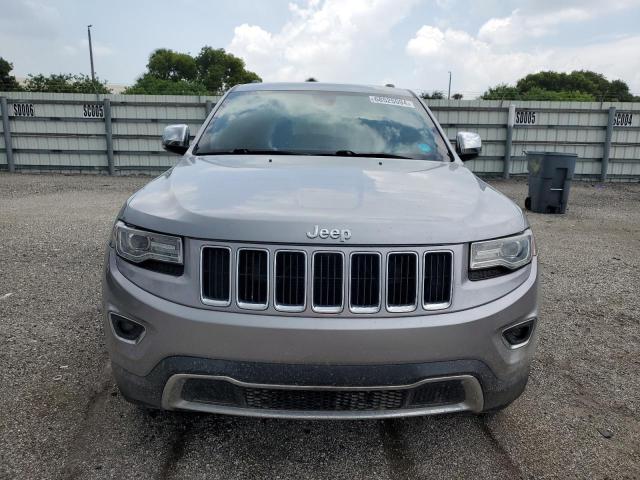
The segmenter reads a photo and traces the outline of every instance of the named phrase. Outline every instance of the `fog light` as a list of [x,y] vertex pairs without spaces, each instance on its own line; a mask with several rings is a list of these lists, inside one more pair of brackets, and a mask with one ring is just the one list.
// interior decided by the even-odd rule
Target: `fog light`
[[516,348],[521,347],[527,344],[532,334],[535,323],[535,319],[531,319],[508,328],[503,331],[503,336],[510,348]]
[[127,343],[138,343],[142,338],[145,332],[145,328],[140,324],[122,316],[114,313],[110,313],[110,318],[115,335]]

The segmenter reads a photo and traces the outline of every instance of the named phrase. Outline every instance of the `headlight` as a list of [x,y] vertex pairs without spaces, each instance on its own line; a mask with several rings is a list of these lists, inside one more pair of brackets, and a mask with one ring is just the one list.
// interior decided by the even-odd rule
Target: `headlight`
[[122,257],[133,262],[138,263],[148,260],[154,260],[183,265],[183,259],[182,238],[171,236],[136,229],[126,226],[123,222],[117,221],[114,227],[114,241],[117,254]]
[[513,270],[525,265],[531,261],[533,249],[533,239],[531,231],[529,230],[521,234],[514,236],[492,240],[471,243],[470,266],[471,270],[487,269],[493,267],[504,267]]

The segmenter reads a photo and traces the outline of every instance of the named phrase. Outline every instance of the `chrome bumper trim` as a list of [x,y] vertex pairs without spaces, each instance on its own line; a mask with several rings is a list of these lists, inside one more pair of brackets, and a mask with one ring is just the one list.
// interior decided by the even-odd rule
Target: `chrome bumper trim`
[[[333,419],[369,419],[407,417],[440,414],[464,411],[481,412],[484,404],[482,389],[477,379],[471,375],[462,375],[428,378],[409,385],[371,386],[319,386],[297,385],[280,385],[247,383],[225,376],[186,374],[174,374],[169,379],[164,388],[162,398],[162,408],[169,410],[186,410],[220,414],[252,417],[302,419],[310,420]],[[455,404],[426,407],[389,410],[343,411],[311,411],[258,409],[237,407],[189,401],[182,399],[181,395],[183,386],[188,379],[204,379],[226,381],[241,387],[293,390],[328,390],[357,391],[413,389],[427,383],[450,380],[461,382],[465,391],[465,400]]]

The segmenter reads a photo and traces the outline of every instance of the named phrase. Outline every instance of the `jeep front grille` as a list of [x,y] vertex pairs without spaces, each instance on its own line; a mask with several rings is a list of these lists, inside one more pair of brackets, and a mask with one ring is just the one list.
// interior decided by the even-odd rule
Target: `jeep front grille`
[[348,313],[356,315],[407,314],[448,309],[453,299],[453,279],[454,260],[452,251],[429,248],[418,248],[406,251],[386,249],[337,249],[317,250],[306,246],[292,247],[278,246],[252,247],[240,245],[207,245],[202,247],[200,271],[201,285],[200,295],[203,303],[210,306],[246,310],[262,310],[269,314],[274,312],[331,314]]

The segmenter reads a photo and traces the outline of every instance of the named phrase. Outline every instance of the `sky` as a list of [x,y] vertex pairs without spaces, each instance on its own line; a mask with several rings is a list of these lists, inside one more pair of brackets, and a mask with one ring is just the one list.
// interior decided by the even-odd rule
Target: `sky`
[[311,76],[325,82],[377,84],[391,83],[418,91],[447,90],[450,70],[452,77],[451,94],[459,92],[470,100],[497,83],[513,83],[526,74],[544,70],[569,71],[576,69],[590,69],[627,82],[633,94],[640,95],[640,0],[323,0],[109,0],[0,0],[0,56],[14,64],[14,74],[19,77],[40,73],[90,73],[86,26],[91,23],[96,74],[111,84],[130,85],[143,73],[150,53],[157,48],[167,48],[195,55],[205,45],[228,50],[244,59],[249,69],[257,73],[266,81],[302,81]]

